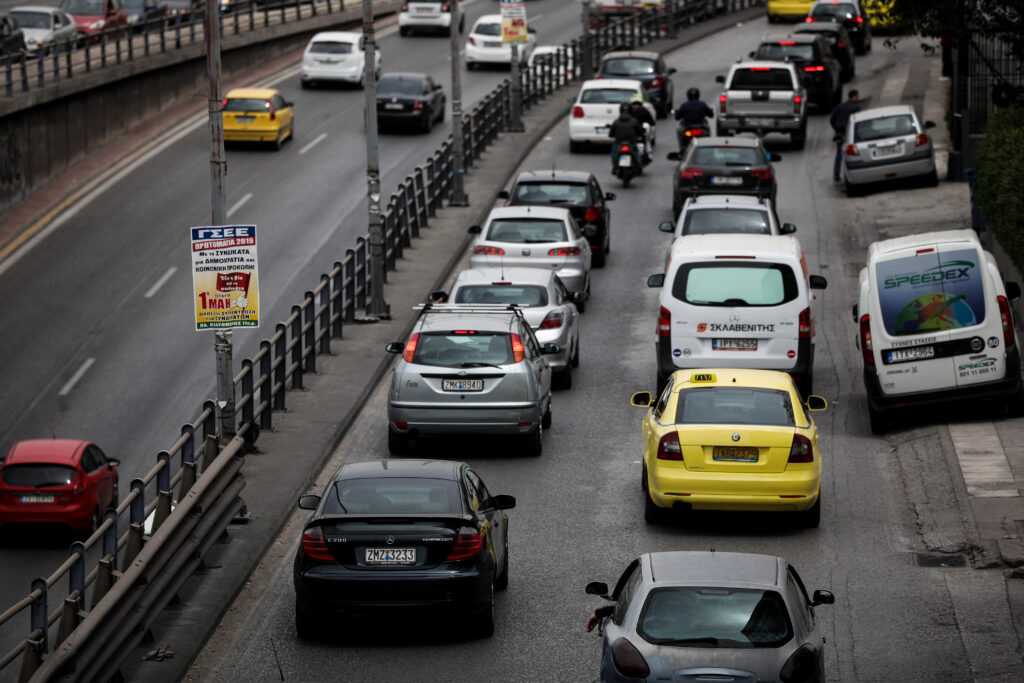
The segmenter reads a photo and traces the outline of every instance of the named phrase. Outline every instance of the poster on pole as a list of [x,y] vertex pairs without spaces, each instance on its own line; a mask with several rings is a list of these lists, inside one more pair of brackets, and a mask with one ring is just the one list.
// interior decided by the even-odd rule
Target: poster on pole
[[256,225],[190,227],[190,244],[193,280],[196,331],[202,330],[259,326],[259,293]]
[[502,22],[502,43],[528,43],[526,12],[523,0],[501,0],[500,7]]

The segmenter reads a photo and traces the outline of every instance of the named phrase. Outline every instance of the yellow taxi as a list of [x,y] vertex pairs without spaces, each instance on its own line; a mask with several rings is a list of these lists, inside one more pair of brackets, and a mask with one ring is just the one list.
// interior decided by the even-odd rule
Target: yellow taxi
[[826,399],[811,394],[804,402],[790,375],[779,371],[740,369],[702,369],[675,371],[657,401],[648,391],[632,395],[631,405],[649,408],[642,424],[643,446],[642,486],[645,492],[645,519],[651,523],[662,520],[671,509],[690,510],[790,511],[796,513],[800,526],[817,527],[820,521],[822,460],[818,432],[810,413],[826,409]]
[[225,142],[270,142],[277,149],[293,135],[293,103],[288,101],[276,89],[262,88],[241,88],[230,90],[222,103],[224,136]]
[[862,0],[862,7],[870,19],[871,27],[872,31],[884,32],[893,30],[896,26],[897,21],[894,9],[894,0]]
[[768,21],[771,23],[785,19],[792,21],[802,20],[806,17],[814,3],[814,0],[768,0],[766,6]]

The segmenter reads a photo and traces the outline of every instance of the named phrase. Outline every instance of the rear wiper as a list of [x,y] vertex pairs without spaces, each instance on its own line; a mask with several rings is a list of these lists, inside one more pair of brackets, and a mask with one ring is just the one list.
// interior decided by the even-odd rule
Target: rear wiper
[[730,167],[743,166],[750,166],[750,164],[743,162],[726,162],[726,166]]
[[671,639],[659,640],[654,643],[658,645],[674,645],[697,644],[701,644],[718,645],[719,641],[716,637],[700,637],[698,638],[691,638]]
[[568,199],[556,198],[547,199],[548,203],[552,204],[567,203],[572,201]]
[[549,243],[554,242],[557,240],[541,239],[525,239],[524,243],[532,244],[543,243]]
[[492,367],[502,369],[501,366],[486,362],[463,362],[458,365],[463,368],[474,367]]

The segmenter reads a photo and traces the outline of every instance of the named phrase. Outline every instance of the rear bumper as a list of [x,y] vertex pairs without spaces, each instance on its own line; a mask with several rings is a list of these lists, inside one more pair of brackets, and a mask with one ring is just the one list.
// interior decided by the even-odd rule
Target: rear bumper
[[934,156],[930,154],[924,157],[891,163],[862,164],[857,165],[844,160],[845,178],[852,184],[864,184],[889,180],[930,174],[936,170]]
[[224,129],[224,141],[253,142],[273,142],[280,136],[280,129],[242,130],[232,130]]
[[569,139],[574,142],[585,142],[611,146],[613,141],[609,136],[609,129],[595,121],[591,121],[587,123],[570,119],[569,124]]
[[[798,116],[770,116],[718,115],[717,124],[718,130],[734,133],[743,132],[782,132],[787,133],[799,131],[805,125],[805,119]],[[763,122],[768,125],[756,125]]]
[[79,531],[88,529],[91,523],[94,504],[83,496],[73,504],[22,503],[6,503],[0,504],[0,527],[10,524],[58,524],[65,525]]
[[[536,429],[542,418],[543,406],[541,401],[510,404],[485,404],[481,405],[442,403],[435,405],[414,404],[390,401],[388,411],[389,428],[398,433],[407,433],[411,435],[511,435],[527,433]],[[401,432],[393,426],[396,421],[406,423],[406,430]],[[520,427],[520,423],[529,423],[529,427]]]
[[435,15],[419,15],[408,12],[400,12],[398,16],[398,25],[401,27],[430,29],[443,29],[451,26],[451,13],[442,13]]
[[[769,474],[738,474],[726,472],[707,472],[697,473],[687,470],[674,468],[671,472],[652,473],[648,494],[656,506],[663,508],[682,507],[711,510],[762,511],[800,511],[812,508],[819,496],[820,478],[820,468],[812,468]],[[781,496],[799,496],[786,499]]]
[[361,68],[354,68],[350,70],[310,67],[303,66],[300,72],[300,79],[303,81],[325,81],[351,83],[358,83],[364,75],[364,70]]
[[[713,359],[706,357],[686,357],[681,354],[677,357],[674,353],[670,338],[659,337],[656,343],[658,374],[663,377],[667,377],[677,370],[713,367],[751,367],[746,359],[738,357],[731,362],[728,357],[717,356]],[[796,359],[779,358],[777,364],[760,365],[759,368],[786,372],[796,379],[802,379],[810,376],[813,370],[814,347],[810,339],[798,339]]]
[[378,123],[384,125],[393,125],[422,124],[427,114],[425,111],[413,112],[390,112],[378,111],[377,116]]

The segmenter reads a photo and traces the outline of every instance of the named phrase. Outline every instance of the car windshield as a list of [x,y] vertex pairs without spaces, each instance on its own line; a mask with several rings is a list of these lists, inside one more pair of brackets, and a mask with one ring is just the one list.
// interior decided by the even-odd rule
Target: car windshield
[[656,62],[650,59],[636,58],[616,58],[605,61],[601,67],[601,73],[606,75],[631,77],[649,75],[656,73]]
[[451,367],[475,367],[493,365],[499,366],[512,362],[512,353],[509,335],[501,332],[469,330],[456,330],[448,332],[419,333],[412,362],[418,364]]
[[585,90],[581,93],[580,102],[588,104],[594,103],[619,104],[629,102],[632,95],[636,94],[637,90],[624,89],[590,88]]
[[103,15],[103,0],[66,0],[61,8],[70,14],[87,15]]
[[331,41],[317,41],[310,44],[309,52],[319,54],[353,54],[354,46],[351,42]]
[[27,11],[13,11],[9,14],[14,17],[22,28],[31,29],[49,29],[53,25],[50,13]]
[[331,515],[350,514],[462,514],[458,484],[454,481],[442,479],[383,477],[375,478],[342,480],[335,482],[324,503],[323,514]]
[[789,392],[773,389],[737,387],[703,387],[680,390],[676,411],[676,424],[717,424],[791,426],[795,425],[794,413]]
[[735,71],[730,85],[731,89],[746,90],[791,90],[795,89],[791,73],[786,69],[780,69],[768,67],[752,67],[739,69]]
[[510,283],[505,284],[467,285],[459,287],[455,292],[454,303],[463,304],[515,304],[528,307],[545,306],[549,303],[546,288],[535,285],[514,285]]
[[477,35],[494,36],[502,36],[501,24],[497,23],[480,23],[475,26],[472,32]]
[[758,234],[771,234],[770,220],[766,211],[749,209],[709,208],[707,209],[691,210],[686,213],[682,231],[682,235],[733,233]]
[[699,146],[694,152],[689,163],[697,165],[724,165],[731,166],[744,165],[748,166],[761,165],[765,163],[764,158],[757,148],[751,147],[737,147],[733,146],[723,147]]
[[856,9],[853,4],[845,3],[824,3],[815,5],[812,9],[810,16],[817,18],[824,18],[847,19],[852,18],[856,13]]
[[521,183],[516,186],[511,199],[513,204],[587,204],[589,200],[588,186],[583,183],[567,183],[546,182],[542,183]]
[[30,487],[69,486],[75,478],[77,471],[74,467],[44,463],[28,463],[24,464],[12,464],[0,470],[4,484],[11,486]]
[[910,115],[896,115],[868,119],[854,123],[854,142],[861,142],[917,134],[913,119]]
[[795,299],[797,295],[797,284],[796,277],[791,267],[785,264],[752,262],[748,263],[731,262],[727,263],[692,263],[680,267],[674,280],[672,293],[674,297],[693,305],[724,306],[776,306]]
[[813,45],[808,43],[797,43],[782,41],[781,42],[765,43],[761,45],[756,55],[756,59],[773,60],[783,60],[787,58],[802,60],[809,60],[813,59],[814,55]]
[[423,88],[422,81],[418,79],[388,77],[386,76],[379,81],[377,90],[379,96],[402,95],[418,95],[422,94]]
[[491,221],[489,226],[486,239],[492,241],[519,243],[542,243],[566,241],[565,223],[560,220],[538,219],[498,219]]
[[637,632],[646,641],[655,645],[708,648],[777,648],[794,637],[790,619],[783,598],[777,592],[752,589],[709,587],[672,587],[654,589],[648,595],[637,625]]
[[269,100],[260,98],[228,98],[225,103],[222,111],[229,112],[261,112],[268,111],[270,104]]

